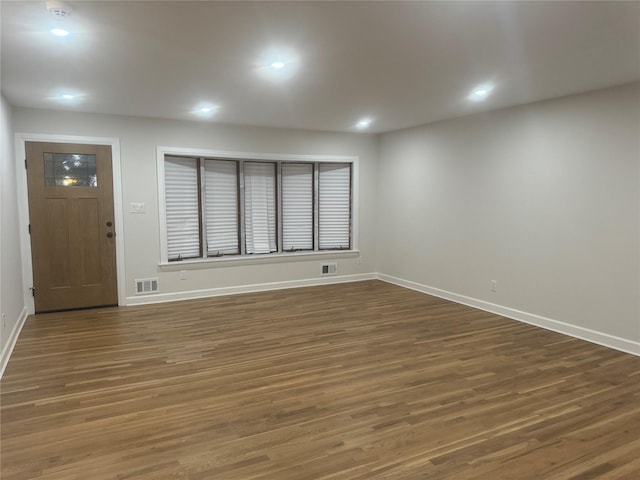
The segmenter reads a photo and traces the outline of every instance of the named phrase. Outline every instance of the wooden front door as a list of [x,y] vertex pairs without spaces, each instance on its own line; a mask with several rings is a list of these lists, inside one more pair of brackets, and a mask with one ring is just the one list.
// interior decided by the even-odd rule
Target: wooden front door
[[36,312],[41,312],[117,305],[117,289],[111,146],[95,145],[26,142],[26,155],[35,305]]

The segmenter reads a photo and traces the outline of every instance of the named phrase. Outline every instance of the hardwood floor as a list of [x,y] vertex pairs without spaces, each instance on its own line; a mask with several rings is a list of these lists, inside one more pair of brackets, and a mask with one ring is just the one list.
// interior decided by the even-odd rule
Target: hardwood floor
[[227,480],[514,479],[640,479],[640,358],[378,281],[370,281],[139,307],[115,308],[31,316],[21,334],[1,384],[1,454],[3,479],[128,480],[178,478]]

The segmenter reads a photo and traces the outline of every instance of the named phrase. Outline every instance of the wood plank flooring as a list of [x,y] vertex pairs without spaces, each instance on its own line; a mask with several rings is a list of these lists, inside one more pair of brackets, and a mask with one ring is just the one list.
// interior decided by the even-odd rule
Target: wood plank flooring
[[3,480],[202,479],[228,480],[517,479],[640,479],[640,358],[378,281],[369,281],[138,307],[115,308],[31,316],[20,337],[1,384],[1,468]]

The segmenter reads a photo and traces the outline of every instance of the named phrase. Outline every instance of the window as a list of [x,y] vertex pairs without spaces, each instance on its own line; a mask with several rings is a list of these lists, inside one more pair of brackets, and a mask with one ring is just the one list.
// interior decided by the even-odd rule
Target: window
[[314,245],[313,238],[313,212],[314,208],[313,193],[314,164],[282,164],[282,204],[283,216],[282,220],[283,226],[283,251],[313,250]]
[[200,243],[198,177],[197,160],[188,158],[167,157],[165,164],[165,188],[166,210],[167,242],[168,256],[170,260],[180,260],[184,258],[195,258],[201,256]]
[[244,180],[245,190],[244,199],[245,203],[244,214],[244,220],[246,243],[246,254],[263,253],[271,253],[277,251],[276,236],[276,163],[263,163],[245,162],[244,167]]
[[164,192],[164,220],[166,239],[166,260],[172,261],[228,256],[245,256],[353,249],[352,232],[352,162],[341,163],[230,158],[213,158],[164,154],[161,158],[163,174],[159,185]]
[[205,196],[204,206],[205,211],[206,229],[207,256],[217,256],[240,253],[238,194],[239,190],[238,181],[238,167],[236,161],[214,160],[206,159],[204,163],[205,181],[204,180]]
[[319,246],[320,250],[329,249],[350,249],[350,226],[351,220],[350,211],[350,166],[337,164],[319,164]]

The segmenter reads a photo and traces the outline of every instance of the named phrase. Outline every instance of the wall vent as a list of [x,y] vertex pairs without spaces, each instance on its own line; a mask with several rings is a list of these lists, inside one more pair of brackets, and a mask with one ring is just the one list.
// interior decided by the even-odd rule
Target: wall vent
[[147,279],[139,279],[135,280],[136,288],[136,295],[144,294],[149,293],[155,293],[159,292],[159,284],[157,278],[149,278]]
[[323,264],[321,267],[321,275],[335,275],[337,272],[337,263],[329,263],[327,264]]

